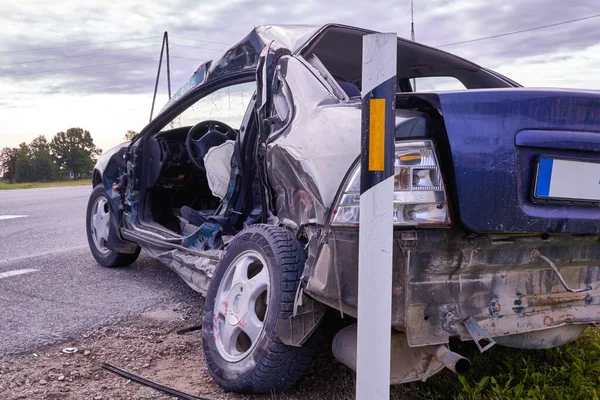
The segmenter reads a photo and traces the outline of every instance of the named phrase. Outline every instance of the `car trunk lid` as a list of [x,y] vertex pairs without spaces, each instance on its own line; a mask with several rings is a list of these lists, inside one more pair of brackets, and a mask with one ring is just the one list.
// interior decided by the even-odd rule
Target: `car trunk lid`
[[474,232],[554,233],[599,234],[600,228],[600,92],[569,90],[511,89],[496,89],[438,93],[435,97],[436,105],[443,116],[450,152],[445,156],[451,158],[455,180],[457,214],[463,225]]

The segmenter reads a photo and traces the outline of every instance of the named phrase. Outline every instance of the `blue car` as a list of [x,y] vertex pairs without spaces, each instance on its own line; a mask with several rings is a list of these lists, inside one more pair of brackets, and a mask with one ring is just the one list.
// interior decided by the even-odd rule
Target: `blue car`
[[[300,380],[313,358],[321,326],[330,322],[326,310],[333,309],[350,321],[333,339],[334,356],[355,369],[357,300],[361,131],[362,37],[372,31],[334,24],[324,26],[260,26],[220,57],[202,64],[168,104],[134,139],[104,154],[95,167],[86,223],[91,252],[101,266],[116,267],[134,263],[141,249],[178,273],[189,286],[206,297],[201,335],[208,369],[218,384],[230,392],[263,393],[286,390]],[[391,380],[393,384],[422,380],[447,367],[458,373],[467,373],[469,361],[448,349],[449,339],[474,340],[482,352],[494,345],[531,349],[555,347],[576,339],[587,327],[600,321],[600,93],[589,90],[526,89],[504,76],[446,52],[399,38],[397,42],[397,87],[395,123],[394,230]]]

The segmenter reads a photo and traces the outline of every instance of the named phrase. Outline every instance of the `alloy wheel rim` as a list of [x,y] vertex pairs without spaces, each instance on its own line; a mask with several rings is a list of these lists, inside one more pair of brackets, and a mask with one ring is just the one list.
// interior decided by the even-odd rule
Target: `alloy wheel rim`
[[106,247],[110,226],[110,213],[107,200],[103,197],[98,197],[93,204],[90,219],[91,235],[95,246],[98,251],[103,254],[107,254],[110,250]]
[[222,357],[229,362],[240,361],[249,355],[255,347],[263,332],[266,314],[268,310],[270,279],[269,272],[264,259],[257,251],[246,251],[237,256],[227,269],[217,291],[214,308],[213,332],[217,349]]

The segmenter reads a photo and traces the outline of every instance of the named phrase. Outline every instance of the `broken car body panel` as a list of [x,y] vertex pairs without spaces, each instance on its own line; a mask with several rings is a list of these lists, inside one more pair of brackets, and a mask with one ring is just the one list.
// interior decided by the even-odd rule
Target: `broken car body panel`
[[[405,331],[412,347],[445,343],[453,336],[466,340],[472,339],[462,322],[472,316],[492,338],[520,334],[571,324],[587,324],[600,321],[600,311],[598,307],[600,259],[599,235],[579,237],[568,235],[543,239],[539,236],[497,235],[472,235],[460,230],[422,230],[410,235],[401,231],[395,231],[392,322],[395,328]],[[356,317],[357,297],[358,231],[346,228],[334,228],[329,233],[311,275],[306,291],[331,306]],[[536,249],[555,261],[567,283],[574,288],[591,286],[592,290],[580,293],[567,293],[551,269],[545,263],[532,260],[531,255]],[[533,338],[517,347],[538,348],[546,342],[535,342]]]
[[[470,341],[477,328],[499,344],[525,348],[553,347],[577,338],[581,327],[600,322],[600,202],[542,199],[534,197],[540,156],[599,162],[600,93],[588,91],[518,89],[513,81],[458,57],[399,38],[396,140],[403,141],[427,138],[434,144],[445,188],[452,226],[397,226],[394,230],[393,327],[405,333],[409,346],[416,347],[448,343],[451,336]],[[361,99],[341,88],[342,83],[360,87],[362,36],[371,31],[338,25],[320,27],[259,27],[219,58],[203,64],[129,149],[126,169],[105,167],[115,160],[102,158],[97,169],[112,198],[121,200],[120,231],[123,238],[143,245],[155,257],[174,269],[194,289],[204,294],[229,237],[240,227],[258,222],[287,226],[305,242],[308,255],[296,306],[304,295],[356,317],[358,262],[358,224],[336,225],[332,220],[336,205],[360,155]],[[244,119],[236,143],[229,193],[212,223],[188,235],[172,232],[144,216],[144,185],[137,182],[144,143],[156,135],[157,127],[202,91],[221,82],[247,76],[256,73],[257,94]],[[409,83],[414,77],[453,76],[471,90],[451,92],[413,92]],[[255,189],[251,210],[237,208],[239,194],[244,181]],[[124,170],[131,180],[122,194],[112,190]],[[557,265],[558,275],[547,262],[531,257],[536,250]],[[569,293],[561,283],[561,277],[570,288],[590,288],[581,293]],[[284,342],[294,342],[290,328]]]

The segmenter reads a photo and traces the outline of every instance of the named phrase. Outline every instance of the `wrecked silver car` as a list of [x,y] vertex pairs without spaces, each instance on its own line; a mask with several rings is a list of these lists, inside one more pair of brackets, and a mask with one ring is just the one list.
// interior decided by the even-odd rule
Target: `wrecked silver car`
[[[104,154],[93,173],[94,189],[88,205],[87,230],[91,251],[100,265],[111,267],[132,263],[142,249],[178,273],[190,287],[206,296],[202,335],[208,370],[225,390],[264,393],[288,389],[302,377],[314,353],[317,331],[328,307],[354,319],[357,315],[358,239],[361,136],[361,71],[362,37],[371,31],[338,25],[319,27],[259,26],[219,58],[203,64],[153,121],[133,140]],[[600,163],[600,94],[587,91],[527,90],[509,79],[449,53],[398,38],[397,59],[394,261],[392,320],[392,384],[426,379],[446,366],[462,374],[468,370],[468,361],[446,349],[450,339],[474,340],[483,352],[493,344],[530,349],[554,347],[576,339],[587,326],[600,322]],[[345,364],[355,368],[356,326],[342,329],[334,340],[334,355]]]

